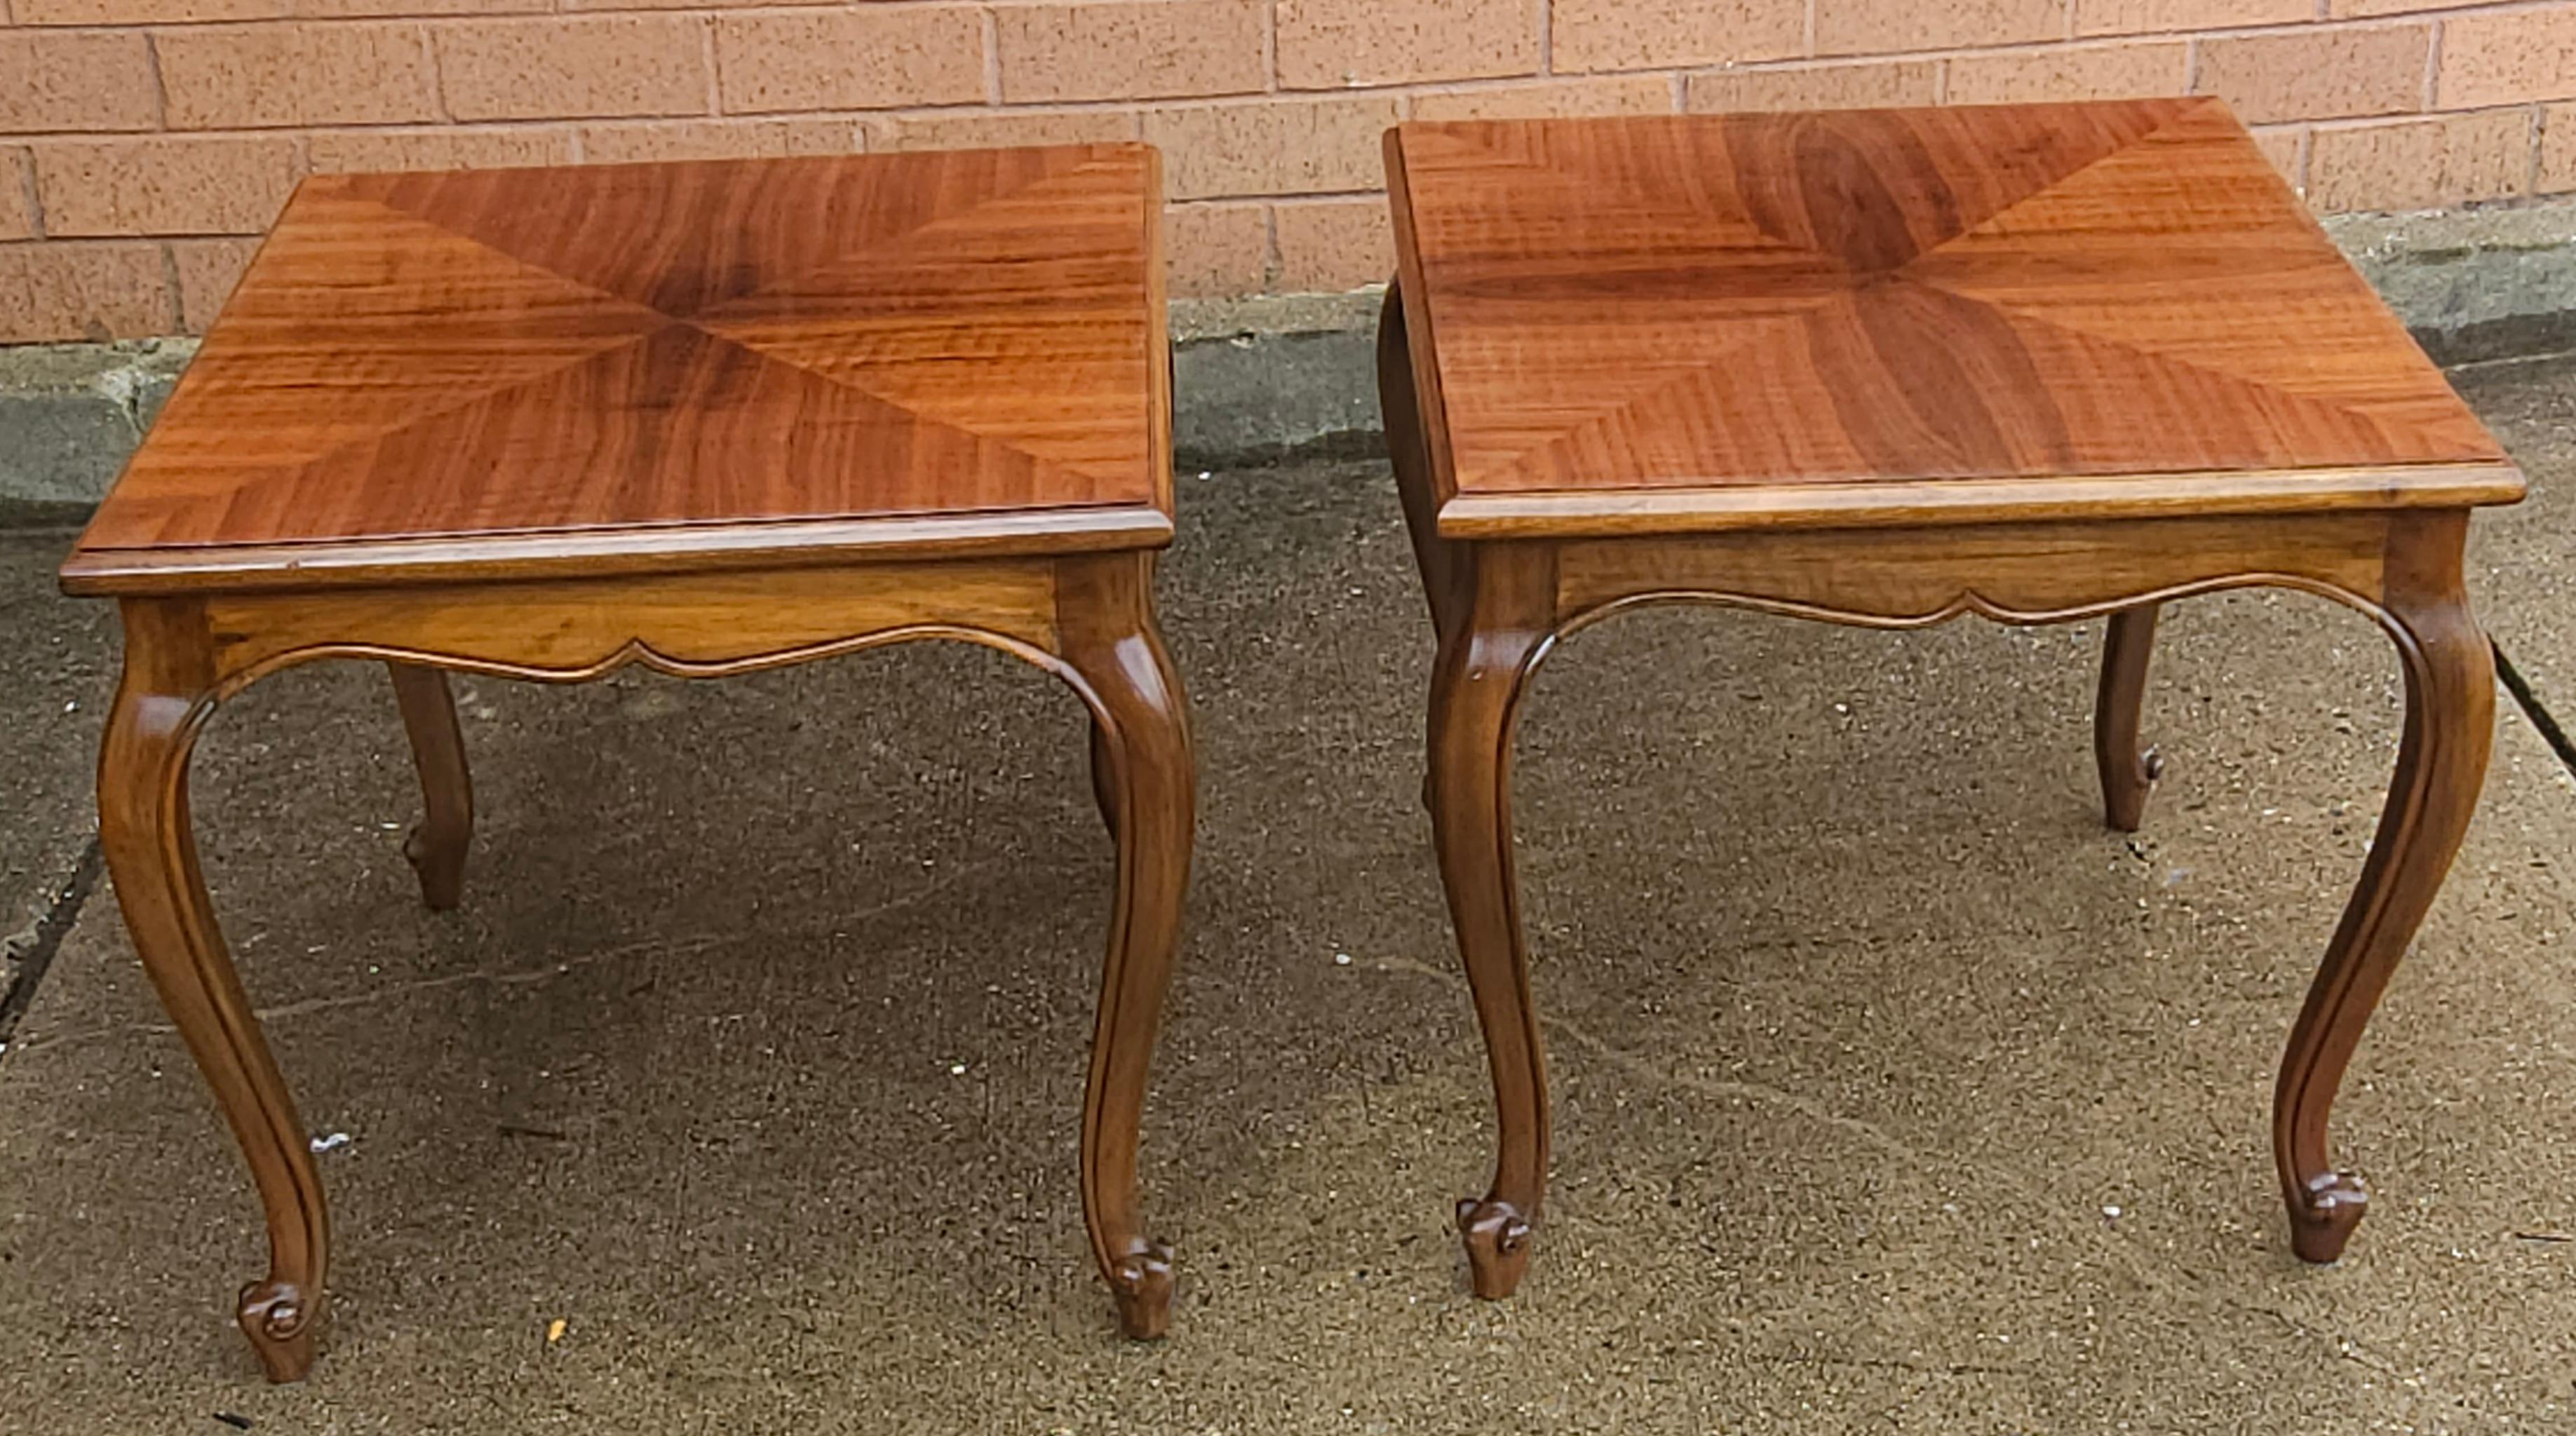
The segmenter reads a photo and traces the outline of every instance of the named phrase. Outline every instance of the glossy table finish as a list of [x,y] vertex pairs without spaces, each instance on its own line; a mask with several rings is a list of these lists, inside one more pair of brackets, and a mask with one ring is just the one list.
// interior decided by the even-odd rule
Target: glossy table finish
[[2277,1092],[2274,1148],[2300,1256],[2332,1261],[2361,1215],[2364,1189],[2326,1161],[2326,1113],[2365,1021],[2446,870],[2484,774],[2493,701],[2491,655],[2459,588],[2468,510],[2521,497],[2523,478],[2313,222],[2220,101],[2177,99],[2053,105],[1400,126],[1387,140],[1400,272],[1380,338],[1380,384],[1399,481],[1439,636],[1428,783],[1443,876],[1491,1057],[1502,1126],[1495,1182],[1459,1211],[1481,1293],[1507,1294],[1523,1272],[1548,1160],[1544,1068],[1516,908],[1507,797],[1512,717],[1528,676],[1563,633],[1642,602],[1702,601],[1877,627],[1916,627],[1970,612],[2018,624],[2110,617],[2095,737],[2109,821],[2134,828],[2157,765],[2137,731],[2158,604],[2171,598],[2256,583],[2307,589],[2371,614],[2396,642],[2409,684],[2406,733],[2381,830],[2292,1037]]
[[458,901],[473,813],[465,755],[442,669],[551,681],[590,680],[633,661],[687,677],[737,673],[917,638],[954,637],[1011,652],[1065,679],[1092,711],[1095,792],[1118,846],[1118,878],[1080,1146],[1090,1241],[1131,1335],[1160,1334],[1172,1291],[1168,1252],[1140,1229],[1134,1195],[1138,1117],[1190,856],[1194,783],[1181,695],[1153,623],[1152,558],[1172,535],[1158,160],[1148,147],[1112,145],[854,157],[316,178],[297,191],[142,447],[63,567],[65,588],[122,600],[127,658],[100,766],[101,838],[135,945],[241,1142],[269,1221],[271,1270],[242,1293],[239,1318],[273,1380],[305,1372],[324,1290],[329,1225],[304,1130],[230,961],[198,871],[186,791],[192,742],[220,702],[267,672],[325,656],[386,660],[421,774],[426,818],[407,846],[431,907]]

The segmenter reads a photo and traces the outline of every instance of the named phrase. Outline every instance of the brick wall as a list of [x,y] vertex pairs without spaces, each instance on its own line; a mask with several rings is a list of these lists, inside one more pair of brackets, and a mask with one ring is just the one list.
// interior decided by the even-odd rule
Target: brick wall
[[1166,150],[1174,291],[1185,296],[1342,289],[1383,276],[1388,262],[1377,136],[1397,118],[2022,100],[2087,95],[2204,92],[2226,96],[2319,209],[2406,208],[2576,190],[2576,0],[1199,0],[865,0],[803,5],[715,0],[0,0],[0,341],[158,334],[203,327],[299,175],[334,170],[790,153],[1141,136]]

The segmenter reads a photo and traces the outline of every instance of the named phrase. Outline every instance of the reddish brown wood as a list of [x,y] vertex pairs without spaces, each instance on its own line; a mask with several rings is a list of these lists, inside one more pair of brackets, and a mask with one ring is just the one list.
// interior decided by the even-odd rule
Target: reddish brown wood
[[1170,1248],[1142,1230],[1135,1206],[1137,1146],[1146,1075],[1176,944],[1194,831],[1193,763],[1181,691],[1153,620],[1150,561],[1140,555],[1062,560],[1059,600],[1063,660],[1095,712],[1095,779],[1108,795],[1109,825],[1119,847],[1118,882],[1085,1100],[1081,1160],[1085,1209],[1096,1257],[1116,1296],[1122,1328],[1132,1338],[1164,1336],[1174,1287]]
[[228,954],[200,873],[188,795],[189,760],[196,737],[213,709],[217,674],[201,608],[183,602],[126,604],[124,676],[103,737],[99,782],[100,839],[126,925],[150,978],[232,1127],[258,1191],[271,1248],[268,1275],[242,1288],[236,1307],[238,1320],[271,1381],[298,1380],[312,1361],[330,1245],[329,1222],[305,1130]]
[[1911,523],[1925,506],[1957,506],[1952,518],[2019,519],[2071,504],[2096,517],[2501,501],[2518,483],[2500,451],[2311,220],[2218,100],[2192,98],[2087,104],[1400,126],[1387,141],[1400,255],[1440,533],[1452,537],[1669,531],[1814,522]]
[[1096,720],[1091,727],[1089,746],[1090,778],[1095,807],[1105,827],[1114,840],[1117,834],[1117,816],[1120,800],[1114,785],[1109,739]]
[[2274,1096],[2275,1152],[2298,1255],[2312,1263],[2338,1260],[2364,1209],[2368,1194],[2358,1178],[2331,1165],[2326,1145],[2329,1110],[2365,1025],[2448,870],[2481,791],[2492,738],[2495,679],[2492,648],[2470,615],[2461,575],[2466,514],[2436,513],[2411,517],[2391,532],[2381,620],[2398,649],[2406,681],[2407,709],[2396,770],[2359,885],[2347,905],[2291,1035]]
[[1542,1055],[1516,907],[1507,796],[1512,708],[1530,672],[1558,637],[1638,604],[1693,601],[1890,629],[1973,613],[2016,624],[2109,618],[2094,737],[2109,821],[2134,828],[2157,767],[2138,724],[2160,604],[2248,584],[2304,588],[2372,614],[2395,638],[2408,671],[2408,732],[2383,828],[2293,1036],[2276,1103],[2276,1147],[2299,1255],[2333,1260],[2358,1217],[2361,1187],[2326,1161],[2326,1114],[2369,1013],[2441,879],[2479,788],[2492,714],[2491,661],[2458,585],[2468,505],[2519,499],[2523,480],[2214,100],[1932,110],[1403,126],[1387,143],[1400,273],[1380,335],[1380,386],[1394,466],[1441,646],[1431,702],[1429,792],[1443,879],[1493,1069],[1501,1136],[1492,1188],[1459,1208],[1477,1293],[1499,1297],[1521,1279],[1544,1189],[1548,1127]]
[[1150,149],[1106,148],[316,181],[300,194],[152,435],[65,567],[66,588],[123,596],[127,669],[100,761],[102,841],[136,947],[242,1145],[269,1220],[271,1270],[242,1295],[239,1317],[272,1380],[306,1372],[325,1289],[328,1221],[303,1130],[228,957],[197,870],[184,784],[190,742],[219,702],[269,672],[326,657],[387,663],[423,784],[424,820],[407,847],[431,907],[457,900],[473,797],[445,669],[571,683],[638,662],[683,677],[717,677],[928,637],[977,641],[1046,668],[1075,690],[1093,715],[1096,790],[1118,846],[1118,877],[1081,1132],[1081,1186],[1091,1247],[1131,1336],[1161,1335],[1169,1321],[1171,1254],[1141,1227],[1135,1189],[1138,1130],[1153,1036],[1174,953],[1193,824],[1193,774],[1181,693],[1153,626],[1151,551],[1171,535],[1158,183]]
[[1497,1166],[1485,1198],[1461,1200],[1455,1216],[1467,1246],[1476,1294],[1495,1299],[1511,1294],[1528,1265],[1530,1234],[1539,1215],[1550,1141],[1543,1047],[1530,992],[1509,815],[1509,782],[1515,717],[1525,681],[1551,640],[1555,612],[1553,554],[1541,547],[1487,545],[1462,557],[1456,596],[1463,605],[1440,645],[1431,694],[1429,796],[1440,868],[1491,1066],[1499,1123]]
[[2097,696],[2094,737],[2096,762],[2103,790],[2106,822],[2117,830],[2135,832],[2140,826],[2149,789],[2162,771],[2163,759],[2154,747],[2140,747],[2140,721],[2159,608],[2151,604],[2116,612],[2108,619],[2103,662]]
[[425,904],[433,910],[451,910],[459,904],[473,821],[472,787],[459,724],[445,676],[439,669],[400,663],[387,664],[423,791],[424,817],[407,837],[403,851],[419,877]]
[[406,581],[418,567],[464,562],[526,573],[584,573],[677,550],[733,567],[777,563],[781,525],[803,561],[855,552],[954,553],[971,547],[1131,549],[1169,536],[1168,387],[1154,239],[1161,204],[1152,151],[1134,144],[460,173],[315,177],[300,187],[64,573],[78,590],[134,592],[153,574],[187,587],[260,585],[320,564],[354,582]]

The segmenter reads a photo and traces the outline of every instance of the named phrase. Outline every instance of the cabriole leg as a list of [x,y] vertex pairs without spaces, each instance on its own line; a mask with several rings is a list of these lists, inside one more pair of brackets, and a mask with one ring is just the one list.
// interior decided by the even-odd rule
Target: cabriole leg
[[387,665],[413,755],[423,796],[423,821],[407,836],[403,852],[417,873],[426,907],[443,912],[459,904],[464,867],[472,831],[472,787],[460,728],[445,674],[437,668],[391,661]]
[[2137,831],[2149,791],[2162,769],[2162,759],[2154,748],[2140,745],[2140,719],[2159,608],[2155,603],[2113,612],[2109,620],[2097,697],[2094,740],[2107,824],[2121,831]]
[[188,600],[127,600],[124,677],[107,725],[99,771],[100,832],[104,853],[134,946],[239,1142],[264,1208],[270,1244],[269,1275],[242,1289],[236,1316],[271,1381],[299,1380],[311,1365],[328,1255],[328,1215],[304,1130],[223,943],[201,876],[188,801],[189,760],[194,740],[213,703],[214,676],[202,615]]
[[1530,1240],[1543,1195],[1550,1135],[1543,1048],[1531,997],[1517,896],[1508,798],[1515,710],[1524,681],[1546,642],[1552,614],[1546,564],[1540,555],[1494,545],[1461,551],[1467,572],[1460,585],[1467,607],[1444,634],[1433,677],[1429,725],[1430,795],[1435,844],[1454,927],[1489,1057],[1500,1129],[1493,1183],[1484,1198],[1461,1200],[1456,1212],[1478,1296],[1496,1300],[1511,1294],[1527,1268]]
[[2366,1192],[2359,1179],[2329,1164],[2329,1110],[2365,1025],[2448,870],[2480,792],[2492,738],[2494,695],[2493,653],[2470,613],[2460,576],[2467,515],[2451,512],[2403,519],[2389,541],[2384,611],[2405,672],[2406,714],[2394,779],[2367,860],[2291,1034],[2275,1095],[2274,1144],[2297,1255],[2313,1263],[2337,1260],[2364,1211]]
[[1181,688],[1157,632],[1150,599],[1151,556],[1126,554],[1066,562],[1059,570],[1059,618],[1064,658],[1095,701],[1095,781],[1118,844],[1117,886],[1094,1036],[1081,1136],[1081,1180],[1087,1223],[1096,1258],[1116,1300],[1121,1327],[1132,1339],[1160,1338],[1167,1329],[1175,1281],[1170,1249],[1147,1236],[1138,1215],[1136,1179],[1140,1121],[1152,1050],[1176,946],[1194,833],[1194,768]]

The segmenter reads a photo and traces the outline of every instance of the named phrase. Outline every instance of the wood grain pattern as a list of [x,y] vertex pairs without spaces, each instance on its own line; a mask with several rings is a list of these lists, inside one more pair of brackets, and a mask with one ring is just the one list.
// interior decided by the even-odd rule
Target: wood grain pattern
[[2520,476],[2215,99],[2177,99],[2037,106],[1403,125],[1387,141],[1403,285],[1441,533],[1454,537],[1886,521],[1892,511],[1992,518],[2489,503],[2519,496]]
[[2021,624],[2109,616],[2094,739],[2108,822],[2134,829],[2158,765],[2138,732],[2159,605],[2253,584],[2304,590],[2369,613],[2397,644],[2407,676],[2406,738],[2379,835],[2290,1039],[2276,1091],[2273,1147],[2299,1257],[2336,1260],[2363,1211],[2364,1187],[2328,1160],[2327,1113],[2371,1011],[2442,878],[2478,795],[2493,717],[2492,662],[2459,583],[2469,506],[2518,499],[2522,478],[2297,207],[2221,106],[2189,100],[1997,109],[1404,126],[1388,142],[1400,270],[1379,335],[1379,382],[1390,453],[1438,638],[1425,791],[1457,940],[1488,1049],[1498,1122],[1494,1178],[1456,1211],[1478,1295],[1508,1296],[1526,1273],[1548,1169],[1545,1062],[1519,918],[1508,795],[1513,716],[1531,673],[1565,634],[1642,604],[1706,603],[1883,629],[1916,628],[1970,614]]
[[155,428],[63,570],[66,589],[121,597],[126,663],[98,769],[102,844],[136,949],[238,1139],[268,1220],[269,1271],[240,1294],[236,1316],[272,1381],[309,1370],[329,1269],[328,1212],[300,1119],[228,954],[198,868],[185,782],[194,740],[220,703],[271,671],[329,657],[387,664],[421,781],[425,818],[404,848],[432,908],[457,903],[473,819],[472,784],[445,669],[575,683],[635,664],[706,679],[925,639],[959,639],[1006,651],[1061,678],[1091,712],[1095,794],[1118,851],[1118,875],[1080,1130],[1080,1190],[1091,1249],[1129,1336],[1161,1336],[1175,1291],[1171,1251],[1142,1227],[1135,1187],[1147,1068],[1177,942],[1194,822],[1194,770],[1181,690],[1154,624],[1152,551],[1170,540],[1169,402],[1154,152],[1131,145],[886,157],[329,178],[301,190]]
[[[94,593],[302,583],[311,572],[362,582],[579,571],[683,548],[701,563],[774,563],[782,546],[944,553],[1048,532],[1056,547],[1113,550],[1161,542],[1169,536],[1168,381],[1160,307],[1158,164],[1148,147],[1110,145],[848,157],[315,178],[301,187],[65,569],[67,585]],[[1030,512],[1079,515],[1060,529],[1027,523]]]

